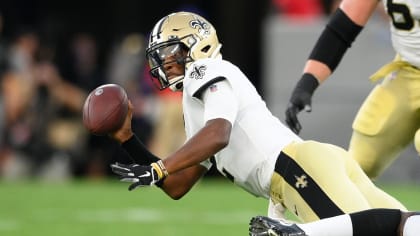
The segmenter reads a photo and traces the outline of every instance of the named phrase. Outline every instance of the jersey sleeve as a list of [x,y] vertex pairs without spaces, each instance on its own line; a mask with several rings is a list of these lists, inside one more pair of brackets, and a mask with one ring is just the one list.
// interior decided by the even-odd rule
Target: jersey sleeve
[[204,121],[206,122],[210,120],[218,118],[222,118],[227,120],[233,125],[235,122],[239,108],[238,102],[230,84],[227,80],[223,80],[212,84],[203,92],[202,99],[205,108],[204,111]]
[[205,60],[199,60],[191,65],[186,74],[187,78],[184,78],[184,92],[186,92],[188,96],[198,99],[203,103],[205,111],[204,112],[204,121],[206,122],[211,119],[222,118],[228,120],[233,125],[239,109],[238,101],[234,93],[229,76],[233,74],[231,70],[233,69],[229,64],[222,60],[209,59]]
[[187,71],[184,78],[184,91],[189,96],[201,99],[202,94],[210,85],[215,83],[227,79],[223,72],[222,60],[214,61],[204,60],[200,60],[193,63]]

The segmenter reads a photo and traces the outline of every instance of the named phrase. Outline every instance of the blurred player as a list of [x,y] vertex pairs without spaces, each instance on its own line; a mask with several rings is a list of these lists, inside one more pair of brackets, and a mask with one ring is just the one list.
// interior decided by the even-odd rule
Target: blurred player
[[337,216],[303,224],[295,224],[282,221],[273,220],[268,217],[262,216],[253,217],[250,222],[250,226],[249,230],[250,236],[339,236],[418,236],[420,232],[420,212],[404,212],[394,209],[372,209],[359,212]]
[[156,24],[151,33],[146,54],[153,75],[161,89],[169,88],[175,92],[182,92],[182,100],[187,140],[183,146],[162,160],[148,151],[131,131],[131,107],[124,126],[111,136],[119,142],[138,163],[128,165],[116,163],[112,165],[112,170],[124,181],[132,182],[128,190],[143,186],[157,185],[173,199],[178,199],[185,195],[200,178],[215,164],[220,173],[245,190],[256,196],[270,199],[269,209],[270,215],[281,217],[285,207],[305,222],[352,212],[379,207],[405,209],[402,204],[375,186],[346,151],[337,146],[311,141],[304,141],[274,117],[254,87],[238,67],[223,59],[220,53],[221,45],[218,40],[215,29],[208,21],[196,14],[185,12],[178,12],[164,17]]
[[[390,25],[391,29],[393,46],[397,54],[394,60],[377,71],[370,79],[374,82],[383,78],[383,82],[375,87],[362,105],[353,123],[353,133],[349,147],[349,152],[357,161],[370,178],[374,178],[378,176],[394,161],[397,156],[414,138],[416,132],[420,126],[420,98],[419,94],[420,76],[420,1],[408,0],[384,0],[383,2],[391,20]],[[314,47],[304,68],[303,75],[292,93],[286,113],[286,123],[296,133],[300,132],[301,126],[296,115],[302,110],[311,111],[311,98],[316,88],[331,75],[352,43],[375,10],[378,4],[379,0],[344,0],[330,20]],[[420,140],[415,139],[416,147],[420,146]]]

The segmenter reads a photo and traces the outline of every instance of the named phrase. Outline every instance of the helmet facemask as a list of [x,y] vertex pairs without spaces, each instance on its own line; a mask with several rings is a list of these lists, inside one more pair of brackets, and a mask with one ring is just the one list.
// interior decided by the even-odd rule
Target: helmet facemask
[[[173,40],[166,42],[162,43],[150,48],[146,51],[146,56],[149,62],[151,75],[155,78],[154,83],[160,90],[170,87],[172,91],[177,91],[182,89],[182,81],[184,77],[185,67],[186,64],[191,62],[192,60],[188,55],[188,48],[179,40]],[[182,75],[181,73],[175,77],[167,72],[165,68],[175,63],[183,66]]]

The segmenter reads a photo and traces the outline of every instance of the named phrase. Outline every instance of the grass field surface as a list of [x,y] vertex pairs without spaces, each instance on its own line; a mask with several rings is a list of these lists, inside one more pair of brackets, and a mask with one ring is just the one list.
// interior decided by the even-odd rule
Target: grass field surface
[[[248,224],[250,217],[259,214],[266,214],[267,202],[263,199],[254,197],[229,182],[222,180],[203,180],[189,194],[180,200],[176,201],[170,199],[157,188],[144,188],[129,192],[126,184],[115,181],[75,181],[64,183],[14,182],[0,182],[0,236],[6,236],[111,236],[146,235],[160,236],[215,235],[243,236],[248,234]],[[383,189],[399,199],[410,209],[420,209],[420,190],[419,186],[401,185],[380,185]]]

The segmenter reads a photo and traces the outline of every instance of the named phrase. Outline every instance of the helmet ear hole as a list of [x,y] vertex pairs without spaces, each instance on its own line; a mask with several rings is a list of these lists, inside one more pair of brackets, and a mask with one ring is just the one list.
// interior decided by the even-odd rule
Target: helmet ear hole
[[202,52],[207,53],[211,47],[209,46],[211,45],[207,45],[207,46],[201,49]]

